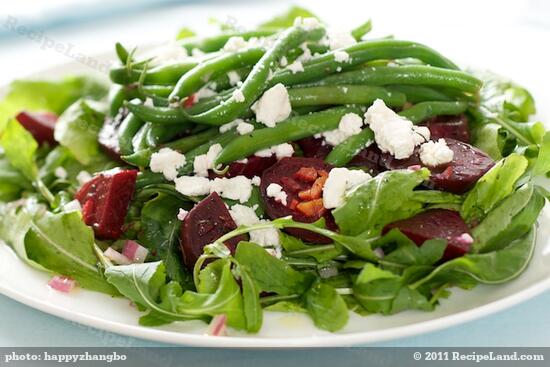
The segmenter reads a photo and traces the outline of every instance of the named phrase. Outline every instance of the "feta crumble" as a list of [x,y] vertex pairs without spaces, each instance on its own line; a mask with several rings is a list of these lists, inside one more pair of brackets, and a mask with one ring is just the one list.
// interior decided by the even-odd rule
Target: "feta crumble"
[[67,171],[62,167],[60,166],[54,170],[54,173],[55,177],[56,177],[63,180],[66,179],[67,179],[68,175]]
[[426,166],[434,167],[451,162],[454,156],[454,152],[448,147],[446,141],[443,139],[439,139],[437,142],[433,141],[426,142],[420,146],[420,158],[423,164],[428,165]]
[[287,204],[287,196],[286,192],[283,191],[281,185],[274,183],[272,183],[267,187],[266,192],[267,196],[272,198],[276,201],[286,206]]
[[206,154],[199,155],[195,157],[193,164],[194,168],[194,171],[196,175],[205,177],[208,176],[208,170],[215,168],[214,165],[215,160],[219,154],[222,150],[221,144],[215,144],[211,146]]
[[332,30],[328,32],[328,42],[331,50],[334,50],[351,46],[357,43],[357,42],[350,32],[343,31],[337,30]]
[[155,49],[153,52],[155,56],[153,61],[155,65],[160,65],[162,64],[183,61],[189,57],[187,50],[176,42],[170,42]]
[[295,74],[299,72],[303,72],[304,70],[303,63],[297,60],[290,64],[285,68],[289,70],[293,73],[291,74]]
[[80,186],[84,185],[86,183],[92,179],[93,177],[89,172],[82,170],[84,171],[80,171],[77,175],[76,178],[79,185]]
[[318,28],[322,25],[320,23],[316,18],[312,17],[308,17],[304,18],[300,17],[296,17],[294,21],[294,26],[300,27],[304,29],[305,30],[310,30]]
[[294,153],[294,149],[292,145],[288,143],[284,143],[265,149],[256,152],[255,155],[261,157],[269,157],[275,155],[277,159],[281,159],[287,157],[291,157]]
[[341,206],[344,202],[345,194],[353,190],[358,186],[371,179],[371,175],[361,170],[350,170],[346,168],[333,168],[329,173],[329,175],[325,183],[323,191],[323,204],[326,209],[332,209]]
[[158,152],[151,154],[150,167],[152,172],[158,173],[162,173],[167,180],[172,181],[176,178],[178,173],[178,169],[182,167],[186,163],[186,159],[184,155],[176,151],[169,148],[162,148]]
[[241,83],[241,78],[239,74],[235,71],[229,71],[227,74],[229,81],[230,85],[233,86],[237,85],[240,81]]
[[210,86],[204,86],[196,93],[194,95],[196,99],[196,101],[199,101],[201,99],[208,98],[216,95],[217,93],[213,90],[208,87]]
[[233,200],[237,200],[241,203],[245,203],[249,200],[252,193],[252,184],[251,180],[244,176],[238,176],[231,178],[215,178],[211,183],[210,192],[217,192],[221,196],[225,198]]
[[81,211],[82,210],[80,202],[77,200],[72,200],[63,206],[63,210],[64,212],[68,212]]
[[250,133],[254,130],[254,126],[252,124],[244,122],[240,122],[237,126],[237,132],[241,135],[245,135]]
[[234,204],[229,211],[232,218],[238,226],[248,226],[256,224],[260,222],[260,220],[256,214],[253,208],[244,205],[238,204]]
[[343,51],[339,50],[341,51],[335,51],[334,54],[335,61],[340,63],[349,62],[350,60],[350,56],[347,52]]
[[254,176],[251,180],[253,185],[258,186],[260,186],[261,182],[261,178],[258,176]]
[[177,219],[181,221],[183,221],[187,216],[188,215],[188,211],[184,209],[180,208],[178,212]]
[[236,102],[237,102],[241,103],[245,101],[245,97],[241,90],[242,89],[237,89],[233,91],[232,95]]
[[382,152],[388,152],[393,155],[396,159],[404,159],[410,157],[413,153],[416,146],[422,143],[429,138],[429,130],[424,127],[415,127],[411,121],[400,116],[386,106],[382,100],[377,99],[365,114],[365,121],[373,131],[375,136],[375,141]]
[[[273,228],[268,228],[266,229],[253,230],[249,232],[250,241],[264,247],[274,247],[274,257],[278,253],[280,253],[280,245],[279,234],[277,230]],[[231,216],[237,225],[238,226],[249,226],[266,222],[268,222],[257,217],[253,206],[252,208],[244,205],[236,204],[229,210]]]
[[225,45],[224,44],[223,50],[227,52],[236,52],[249,46],[248,42],[242,37],[236,36],[234,36],[229,38]]
[[283,56],[280,60],[280,62],[279,62],[281,67],[284,67],[288,65],[288,61],[286,57],[287,56]]
[[242,122],[244,122],[244,120],[240,119],[235,119],[234,121],[227,123],[221,126],[220,127],[219,129],[220,133],[224,133],[232,129],[237,126]]
[[180,176],[174,180],[176,190],[182,194],[188,196],[196,196],[209,195],[211,187],[211,183],[209,179],[205,177],[193,176]]
[[257,121],[269,127],[274,127],[279,122],[287,119],[291,112],[291,107],[288,92],[284,85],[280,83],[278,83],[263,94],[258,101],[253,104],[251,108],[255,113]]
[[339,124],[338,129],[333,130],[322,133],[322,136],[325,137],[325,141],[330,145],[335,146],[341,143],[351,136],[358,134],[362,131],[363,120],[360,116],[354,113],[348,113],[341,117]]

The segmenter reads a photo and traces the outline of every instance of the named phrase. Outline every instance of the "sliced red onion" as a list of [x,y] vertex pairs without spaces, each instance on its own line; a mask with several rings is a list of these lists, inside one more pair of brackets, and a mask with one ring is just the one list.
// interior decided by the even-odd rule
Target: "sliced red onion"
[[75,288],[77,284],[76,281],[71,278],[64,276],[54,276],[48,283],[49,287],[50,287],[55,290],[65,293],[69,293],[71,290]]
[[133,263],[144,263],[149,251],[138,243],[131,240],[127,240],[123,248],[122,254],[128,258]]
[[406,168],[409,170],[412,171],[417,171],[421,169],[423,167],[420,165],[412,165]]
[[129,258],[110,247],[103,254],[110,260],[119,265],[128,265],[132,263],[132,262]]
[[227,335],[226,331],[226,327],[227,317],[225,314],[221,314],[214,317],[211,321],[208,328],[207,334],[213,336],[225,336]]
[[377,257],[378,256],[380,259],[384,258],[385,255],[383,249],[380,247],[378,247],[373,250],[373,251]]

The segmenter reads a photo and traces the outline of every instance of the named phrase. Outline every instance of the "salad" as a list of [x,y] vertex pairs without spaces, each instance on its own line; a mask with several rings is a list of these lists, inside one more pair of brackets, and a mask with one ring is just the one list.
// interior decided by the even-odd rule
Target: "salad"
[[407,310],[431,311],[457,287],[469,289],[479,284],[501,284],[516,278],[527,268],[534,252],[537,218],[550,194],[539,184],[550,171],[550,135],[541,123],[529,121],[536,108],[530,92],[506,78],[487,72],[464,70],[430,47],[412,41],[369,37],[370,21],[350,31],[335,31],[305,9],[295,8],[247,32],[223,26],[218,35],[202,37],[185,28],[174,42],[146,52],[115,45],[119,61],[110,71],[110,82],[80,75],[53,81],[22,80],[13,82],[0,106],[0,236],[27,265],[52,274],[50,288],[69,293],[75,286],[127,299],[142,313],[139,324],[152,327],[177,321],[204,320],[212,335],[223,335],[227,328],[253,333],[260,331],[264,311],[307,313],[318,328],[336,332],[347,325],[349,313],[390,315]]

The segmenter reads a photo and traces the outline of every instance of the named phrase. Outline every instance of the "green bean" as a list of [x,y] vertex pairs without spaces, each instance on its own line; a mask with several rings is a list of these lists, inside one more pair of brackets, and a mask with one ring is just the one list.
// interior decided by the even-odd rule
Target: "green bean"
[[267,51],[253,68],[247,78],[239,89],[244,100],[242,101],[232,96],[219,105],[205,112],[195,115],[191,115],[184,111],[190,120],[199,123],[214,125],[222,125],[232,121],[243,114],[265,90],[270,75],[273,69],[277,67],[280,59],[291,49],[296,47],[306,41],[314,41],[320,39],[324,34],[324,29],[320,28],[312,30],[306,30],[300,27],[291,27],[282,33],[273,46]]
[[146,136],[147,144],[150,147],[156,147],[171,140],[176,137],[188,133],[192,127],[192,123],[187,122],[179,124],[153,124],[149,130]]
[[372,29],[372,22],[369,18],[369,20],[359,26],[355,28],[351,31],[351,35],[358,41],[361,41],[364,36],[369,33]]
[[132,143],[133,138],[145,122],[130,112],[122,122],[119,128],[118,137],[118,142],[121,155],[125,155],[130,154],[134,151]]
[[343,142],[336,146],[332,150],[325,159],[326,162],[339,167],[343,166],[350,162],[361,150],[367,147],[374,142],[374,132],[366,126],[361,132],[348,138]]
[[119,85],[113,85],[110,89],[108,94],[109,108],[109,117],[113,117],[117,115],[124,102],[126,99],[126,92],[124,87]]
[[179,100],[192,94],[198,90],[209,81],[227,73],[228,72],[238,68],[253,65],[265,54],[264,48],[250,48],[233,53],[222,54],[219,56],[201,63],[191,70],[183,75],[178,81],[169,97],[170,100]]
[[183,108],[166,107],[148,106],[141,104],[133,104],[129,103],[127,106],[128,110],[137,116],[144,120],[148,122],[166,124],[172,124],[188,122],[187,118],[183,113]]
[[394,84],[417,85],[450,88],[473,94],[477,93],[483,84],[480,80],[469,74],[461,71],[421,65],[408,66],[390,67],[386,66],[371,67],[330,76],[312,84],[317,85],[367,84],[368,85],[389,85]]
[[[145,75],[144,84],[173,85],[178,81],[181,76],[196,66],[197,62],[188,61],[186,62],[180,62],[163,65],[147,70]],[[142,71],[142,69],[133,68],[130,72],[126,67],[117,67],[110,70],[109,75],[112,82],[118,84],[129,84],[137,82],[140,78]]]
[[289,89],[289,97],[292,107],[297,107],[317,105],[365,104],[369,105],[377,99],[382,99],[388,105],[394,107],[400,107],[405,104],[406,98],[404,94],[396,91],[392,92],[384,88],[373,86],[340,85],[335,87],[327,86]]
[[139,151],[148,147],[147,140],[147,135],[148,131],[151,127],[152,123],[148,122],[145,122],[139,129],[132,139],[132,145],[133,151]]
[[[374,140],[374,134],[370,128],[366,127],[360,133],[350,137],[333,149],[325,159],[326,162],[337,166],[344,166],[356,155],[363,149],[369,146]],[[439,115],[450,115],[459,114],[465,111],[467,107],[467,103],[463,102],[442,102],[436,101],[434,102],[423,102],[416,105],[399,113],[399,115],[410,120],[415,124],[424,121],[425,119]]]
[[260,150],[268,148],[275,145],[297,140],[329,130],[336,129],[343,115],[347,113],[353,113],[362,114],[360,107],[350,106],[345,107],[337,107],[307,115],[294,117],[279,123],[274,127],[255,130],[249,134],[240,136],[234,139],[224,148],[216,159],[216,163],[221,164],[229,163],[246,157]]
[[[223,91],[231,88],[235,85],[230,82],[230,78],[227,74],[223,74],[212,81],[212,89],[219,91]],[[253,67],[248,66],[234,70],[234,72],[238,74],[241,81],[246,79]]]
[[130,155],[126,155],[122,157],[127,163],[140,167],[145,167],[149,165],[151,155],[164,147],[173,149],[178,151],[181,153],[185,153],[209,141],[219,135],[219,128],[212,128],[202,132],[184,137],[174,141],[165,144],[158,148],[148,148],[134,153]]
[[139,172],[136,181],[136,191],[144,188],[150,185],[154,185],[159,184],[166,183],[166,179],[164,178],[163,174],[159,173],[154,173],[149,171]]
[[228,40],[232,37],[241,37],[246,40],[255,37],[265,37],[273,35],[279,31],[279,29],[271,28],[263,28],[261,29],[243,32],[227,32],[214,36],[200,39],[196,38],[188,38],[180,41],[180,45],[186,49],[191,54],[195,48],[203,52],[213,52],[218,51],[224,47]]
[[172,92],[173,88],[173,86],[169,85],[144,85],[143,87],[142,85],[142,90],[145,94],[160,97],[167,98],[170,93]]
[[304,71],[294,74],[289,70],[281,70],[275,73],[268,86],[270,86],[281,83],[287,86],[295,85],[312,81],[343,70],[351,69],[357,66],[373,60],[406,58],[407,57],[416,58],[427,64],[447,69],[459,69],[456,65],[434,50],[421,44],[413,42],[390,39],[380,39],[361,42],[338,51],[345,51],[349,54],[350,58],[349,62],[340,63],[335,61],[334,52],[314,57],[310,60],[303,63]]
[[451,101],[455,100],[455,99],[440,91],[429,87],[420,86],[416,85],[392,85],[387,87],[388,90],[393,91],[397,91],[405,94],[408,102],[415,103],[427,101]]
[[129,53],[126,49],[121,43],[117,42],[115,45],[115,49],[117,56],[122,64],[125,65],[128,61]]
[[407,109],[400,112],[399,114],[415,123],[421,122],[429,118],[441,115],[456,115],[465,112],[468,106],[466,102],[457,101],[455,102],[445,102],[435,101],[433,102],[425,102],[419,103]]

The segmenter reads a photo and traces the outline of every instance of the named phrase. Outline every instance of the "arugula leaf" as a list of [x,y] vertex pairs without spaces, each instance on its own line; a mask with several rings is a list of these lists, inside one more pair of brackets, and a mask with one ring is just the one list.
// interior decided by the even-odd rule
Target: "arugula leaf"
[[461,214],[468,224],[475,223],[482,219],[498,202],[513,192],[515,184],[525,172],[527,168],[528,162],[524,156],[514,153],[498,162],[483,176],[478,181],[472,189],[467,194],[461,209]]
[[19,198],[22,190],[32,190],[32,184],[23,176],[21,172],[11,165],[9,161],[0,153],[0,201],[8,202]]
[[107,93],[107,86],[103,82],[88,76],[74,76],[55,81],[25,80],[14,81],[10,84],[8,92],[4,100],[0,102],[0,133],[8,119],[13,117],[22,110],[34,111],[41,110],[46,110],[55,113],[59,115],[70,105],[80,98],[88,97],[94,99],[102,99]]
[[30,224],[30,228],[25,238],[25,250],[28,258],[49,270],[75,279],[84,288],[93,290],[113,295],[119,294],[111,285],[106,282],[101,271],[97,266],[98,260],[94,252],[94,235],[92,229],[83,223],[78,211],[56,214],[46,213],[40,217],[32,220]]
[[138,242],[149,249],[151,254],[155,260],[163,260],[169,278],[179,283],[184,289],[188,289],[192,288],[193,281],[190,275],[184,267],[179,246],[179,233],[181,226],[181,222],[177,218],[177,214],[180,208],[187,208],[188,204],[167,195],[160,194],[155,198],[149,201],[142,207],[140,219],[141,230],[138,236]]
[[0,138],[0,144],[4,150],[4,154],[13,167],[17,168],[30,182],[34,181],[38,175],[38,169],[36,165],[34,157],[38,147],[38,145],[30,133],[25,129],[15,120],[11,118],[8,122]]
[[272,292],[282,295],[303,294],[308,288],[311,283],[312,279],[310,274],[299,272],[293,269],[285,262],[272,256],[266,252],[264,248],[256,244],[244,241],[239,243],[235,254],[235,258],[242,268],[249,273],[251,277],[256,283],[261,291]]
[[464,284],[468,286],[476,283],[491,284],[500,284],[511,280],[520,275],[526,268],[532,257],[535,247],[536,231],[534,226],[527,234],[513,241],[506,247],[500,250],[479,254],[469,254],[452,260],[440,265],[428,275],[414,283],[411,287],[414,289],[424,286],[431,288],[448,283],[458,285]]
[[550,132],[546,132],[543,138],[539,149],[538,156],[532,169],[533,176],[538,176],[546,174],[550,171]]
[[447,245],[446,240],[436,239],[426,240],[420,247],[411,241],[403,241],[399,243],[397,249],[384,256],[385,257],[379,263],[385,266],[396,267],[406,267],[416,265],[432,265],[441,260]]
[[238,267],[242,285],[243,303],[244,314],[246,322],[246,329],[250,332],[257,332],[260,330],[263,320],[263,311],[260,302],[260,291],[252,277],[248,271],[240,266]]
[[54,135],[56,140],[62,145],[68,148],[77,160],[85,165],[92,163],[94,160],[101,156],[97,139],[98,134],[103,124],[105,116],[105,106],[99,104],[91,100],[81,99],[69,107],[59,118],[56,124]]
[[415,195],[414,188],[430,177],[430,173],[426,168],[415,171],[407,170],[397,170],[384,172],[363,184],[346,196],[346,200],[344,204],[332,212],[342,234],[355,236],[363,233],[367,233],[372,236],[378,234],[386,224],[402,219],[410,217],[422,209],[422,203],[414,199]]
[[328,245],[324,246],[318,245],[306,245],[301,239],[281,232],[279,235],[281,245],[285,252],[285,255],[293,257],[312,257],[320,263],[326,262],[333,259],[342,254],[342,249],[334,245]]
[[176,40],[179,40],[196,36],[196,34],[194,31],[187,27],[181,27],[176,36]]
[[296,6],[292,6],[289,10],[282,14],[275,17],[274,18],[259,25],[260,28],[284,28],[291,27],[294,23],[295,19],[299,17],[306,18],[312,17],[317,18],[316,16],[307,9]]
[[317,327],[333,332],[341,329],[347,324],[349,317],[347,306],[344,300],[336,291],[333,287],[327,284],[318,281],[304,294],[306,309]]
[[268,311],[277,312],[286,312],[307,313],[308,311],[301,304],[297,302],[287,301],[280,301],[275,303],[268,306],[264,307],[264,310]]
[[545,200],[543,196],[535,190],[532,184],[528,184],[521,187],[501,202],[496,208],[491,211],[479,225],[473,228],[472,233],[475,239],[472,249],[473,252],[480,253],[488,252],[497,250],[507,245],[512,241],[528,232],[536,221],[540,212],[544,206]]

